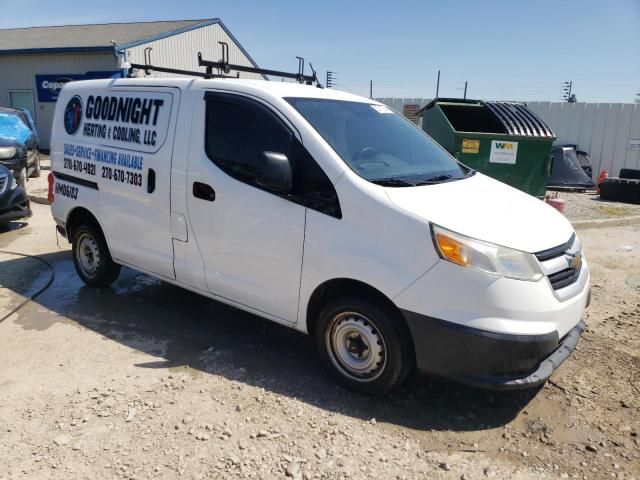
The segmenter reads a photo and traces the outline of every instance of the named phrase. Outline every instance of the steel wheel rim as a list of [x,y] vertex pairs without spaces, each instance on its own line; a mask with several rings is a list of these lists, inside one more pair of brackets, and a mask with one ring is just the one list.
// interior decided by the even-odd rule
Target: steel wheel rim
[[354,312],[342,312],[334,317],[325,335],[326,346],[333,364],[337,367],[348,377],[359,382],[370,382],[376,380],[383,372],[387,362],[387,352],[384,339],[373,322],[362,314]]
[[95,277],[98,268],[100,264],[100,252],[98,244],[95,238],[87,233],[83,233],[78,242],[78,247],[76,251],[76,258],[85,275],[89,277]]

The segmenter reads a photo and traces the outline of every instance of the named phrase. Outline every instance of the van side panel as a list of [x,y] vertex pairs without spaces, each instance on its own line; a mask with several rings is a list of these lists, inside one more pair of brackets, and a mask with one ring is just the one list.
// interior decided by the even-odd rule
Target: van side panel
[[69,182],[81,185],[91,183],[98,193],[98,201],[88,209],[100,220],[112,257],[116,262],[131,265],[167,278],[174,278],[173,257],[170,223],[170,188],[173,142],[181,89],[150,85],[135,87],[120,81],[100,81],[72,82],[64,87],[58,101],[54,125],[52,149],[52,167],[54,171],[66,175]]
[[340,220],[310,209],[307,213],[298,323],[296,328],[305,332],[309,321],[306,317],[309,300],[318,286],[330,280],[339,279],[352,279],[366,284],[379,291],[391,300],[439,262],[439,258],[432,247],[429,227],[426,222],[421,222],[400,213],[383,192],[369,186],[368,182],[352,172],[346,172],[335,185],[340,200],[343,216]]

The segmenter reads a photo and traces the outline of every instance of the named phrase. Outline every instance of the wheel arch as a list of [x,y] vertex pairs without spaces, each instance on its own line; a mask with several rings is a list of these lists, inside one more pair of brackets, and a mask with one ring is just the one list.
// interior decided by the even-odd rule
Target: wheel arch
[[328,280],[317,286],[309,298],[306,311],[306,322],[307,332],[313,336],[315,331],[315,326],[318,320],[318,316],[323,306],[329,301],[333,299],[345,296],[353,296],[373,301],[384,305],[394,310],[398,315],[402,322],[406,325],[404,317],[398,308],[389,297],[376,288],[364,282],[349,278],[337,278]]
[[65,228],[67,239],[70,244],[73,240],[73,235],[74,229],[78,228],[78,226],[85,224],[91,224],[98,228],[104,239],[109,248],[109,242],[100,223],[95,215],[88,209],[82,206],[77,206],[72,209],[67,216],[67,219],[65,224]]

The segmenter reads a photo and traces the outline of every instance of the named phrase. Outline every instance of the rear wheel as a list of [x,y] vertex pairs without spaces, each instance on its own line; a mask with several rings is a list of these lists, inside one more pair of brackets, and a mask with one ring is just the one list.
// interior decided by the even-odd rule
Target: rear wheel
[[414,366],[413,346],[409,332],[399,314],[393,309],[385,305],[357,298],[341,298],[329,302],[320,312],[315,332],[316,348],[325,365],[336,380],[349,389],[368,394],[379,394],[388,392],[403,381]]
[[111,284],[118,278],[120,271],[120,266],[114,262],[111,257],[105,240],[101,232],[93,225],[85,224],[76,228],[73,233],[72,250],[74,265],[77,272],[86,285],[93,287],[105,287]]

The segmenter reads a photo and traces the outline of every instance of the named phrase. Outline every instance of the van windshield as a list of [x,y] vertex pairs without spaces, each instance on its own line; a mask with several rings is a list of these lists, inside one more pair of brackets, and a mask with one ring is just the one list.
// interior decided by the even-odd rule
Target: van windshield
[[461,165],[425,133],[403,117],[382,105],[346,101],[308,98],[286,98],[288,102],[311,124],[351,169],[367,180],[381,185],[402,187],[444,182],[463,178],[472,172]]

